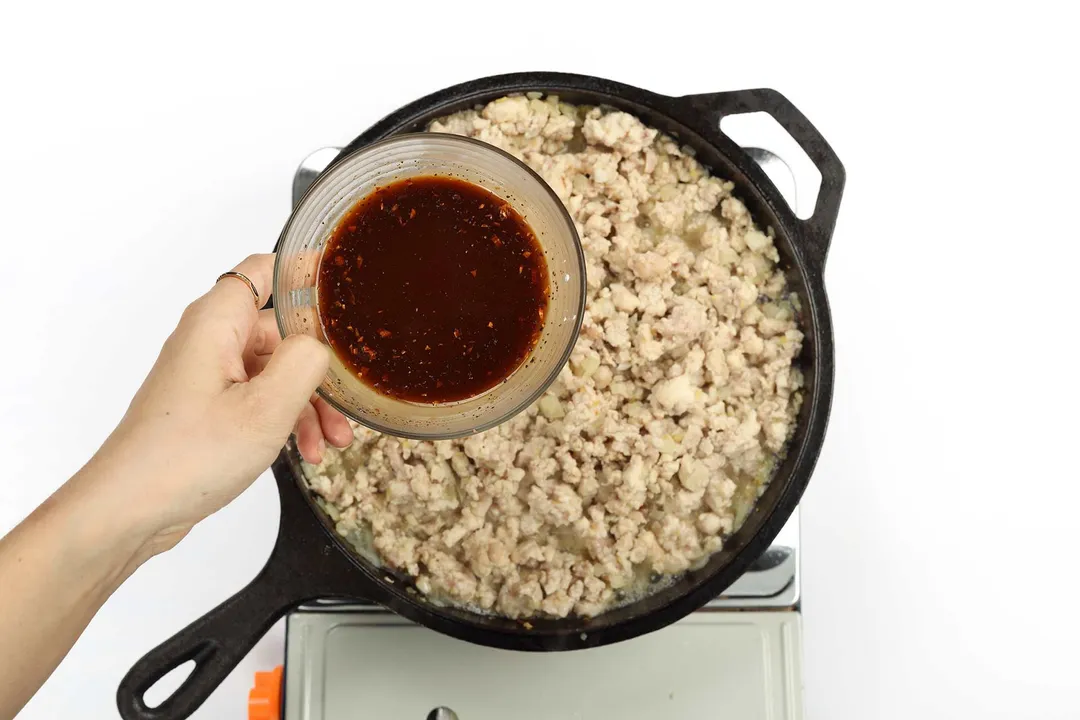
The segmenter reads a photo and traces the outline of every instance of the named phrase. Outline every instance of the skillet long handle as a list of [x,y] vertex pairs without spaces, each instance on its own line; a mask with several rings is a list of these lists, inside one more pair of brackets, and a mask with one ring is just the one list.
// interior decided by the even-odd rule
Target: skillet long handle
[[[273,465],[281,503],[281,516],[276,544],[267,563],[257,577],[236,594],[148,653],[134,665],[120,683],[116,700],[123,720],[184,720],[198,708],[278,619],[302,603],[318,598],[366,598],[372,602],[385,602],[386,592],[333,545],[328,531],[317,518],[297,484],[298,467],[289,460],[290,450],[285,448]],[[145,692],[167,673],[189,661],[195,661],[195,667],[178,689],[166,700],[152,708],[145,703]]]
[[[299,600],[276,579],[278,574],[273,558],[252,582],[239,592],[148,653],[133,666],[120,683],[117,693],[117,702],[121,717],[125,720],[179,720],[192,715],[276,621]],[[146,692],[165,675],[189,661],[194,661],[195,665],[190,674],[173,694],[155,707],[148,707],[144,698]]]

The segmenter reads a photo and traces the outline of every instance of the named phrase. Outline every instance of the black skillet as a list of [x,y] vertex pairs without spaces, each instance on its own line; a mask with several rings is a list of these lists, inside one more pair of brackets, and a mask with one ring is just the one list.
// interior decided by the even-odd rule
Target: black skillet
[[[717,175],[734,181],[739,196],[760,224],[771,226],[793,289],[800,295],[806,342],[799,361],[807,377],[806,396],[789,453],[742,526],[703,568],[688,573],[666,589],[595,618],[533,619],[527,628],[523,623],[429,604],[411,586],[409,578],[372,566],[334,533],[332,522],[314,502],[303,482],[295,445],[286,445],[273,467],[282,505],[278,539],[266,566],[248,586],[141,658],[121,681],[117,696],[120,713],[126,720],[184,719],[193,713],[277,619],[303,603],[318,598],[365,598],[434,630],[481,645],[528,651],[549,651],[588,648],[629,639],[665,627],[724,592],[770,544],[796,506],[808,482],[823,443],[832,394],[834,364],[831,322],[822,273],[844,186],[844,167],[823,137],[788,100],[768,88],[672,98],[596,77],[542,72],[494,76],[457,85],[422,98],[384,118],[349,144],[339,157],[379,139],[398,133],[420,131],[434,118],[481,104],[507,94],[534,91],[556,94],[569,103],[608,106],[624,110],[695,149],[697,158]],[[718,128],[722,117],[759,111],[769,113],[798,143],[821,171],[821,186],[812,218],[799,220],[758,165]],[[177,691],[158,706],[148,709],[143,694],[166,673],[192,659],[195,667]]]

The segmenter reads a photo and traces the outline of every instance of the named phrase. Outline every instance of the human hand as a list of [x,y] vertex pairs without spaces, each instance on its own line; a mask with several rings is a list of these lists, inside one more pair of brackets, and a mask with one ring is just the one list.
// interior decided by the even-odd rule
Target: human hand
[[[59,663],[103,602],[145,559],[176,544],[194,524],[231,501],[268,467],[295,426],[300,451],[308,461],[319,462],[327,441],[343,447],[353,439],[350,424],[322,400],[311,396],[326,374],[329,351],[312,337],[294,336],[281,341],[272,311],[257,311],[246,283],[227,277],[187,308],[122,420],[90,462],[0,542],[0,576],[4,583],[0,606],[0,717],[13,717]],[[250,256],[235,269],[252,281],[263,300],[270,295],[273,255]]]
[[[328,350],[312,337],[294,336],[281,340],[272,310],[256,310],[249,287],[237,278],[223,278],[208,293],[189,305],[118,427],[87,467],[98,482],[128,498],[133,519],[146,536],[147,551],[152,554],[174,546],[193,525],[234,499],[269,466],[295,427],[299,451],[307,461],[320,462],[327,443],[344,448],[354,439],[348,420],[313,393],[328,370]],[[253,281],[263,305],[271,291],[274,255],[254,255],[234,269]]]

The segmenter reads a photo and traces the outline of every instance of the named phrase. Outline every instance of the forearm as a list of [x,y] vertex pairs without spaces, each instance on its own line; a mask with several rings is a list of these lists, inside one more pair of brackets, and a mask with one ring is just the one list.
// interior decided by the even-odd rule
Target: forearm
[[14,716],[52,672],[108,597],[144,560],[175,545],[193,525],[233,500],[271,463],[291,431],[295,429],[303,457],[318,463],[325,440],[344,448],[354,439],[349,422],[322,400],[310,401],[328,371],[329,350],[313,338],[298,334],[282,341],[273,310],[256,310],[270,294],[275,257],[258,254],[238,265],[234,272],[246,281],[224,280],[188,307],[117,429],[88,465],[0,543],[0,720]]
[[102,604],[145,558],[145,539],[124,510],[122,497],[110,497],[107,479],[100,477],[92,465],[78,474],[0,542],[0,718],[12,718],[56,668]]

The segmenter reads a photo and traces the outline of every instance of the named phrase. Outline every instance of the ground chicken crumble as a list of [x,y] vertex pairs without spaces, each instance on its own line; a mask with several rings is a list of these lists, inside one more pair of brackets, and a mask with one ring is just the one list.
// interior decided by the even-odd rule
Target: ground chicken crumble
[[343,451],[328,449],[322,465],[305,467],[310,487],[324,499],[341,535],[370,543],[384,563],[414,576],[418,590],[432,597],[510,617],[596,615],[643,587],[642,578],[674,575],[702,563],[735,529],[765,483],[792,430],[801,399],[802,374],[792,365],[803,341],[770,235],[756,228],[743,204],[731,194],[732,184],[713,177],[677,143],[624,112],[572,106],[535,95],[506,98],[432,122],[430,130],[474,137],[510,152],[540,173],[567,207],[581,236],[587,262],[588,298],[581,333],[568,365],[542,399],[512,420],[487,432],[454,441],[424,442],[396,439],[354,425],[356,442]]

